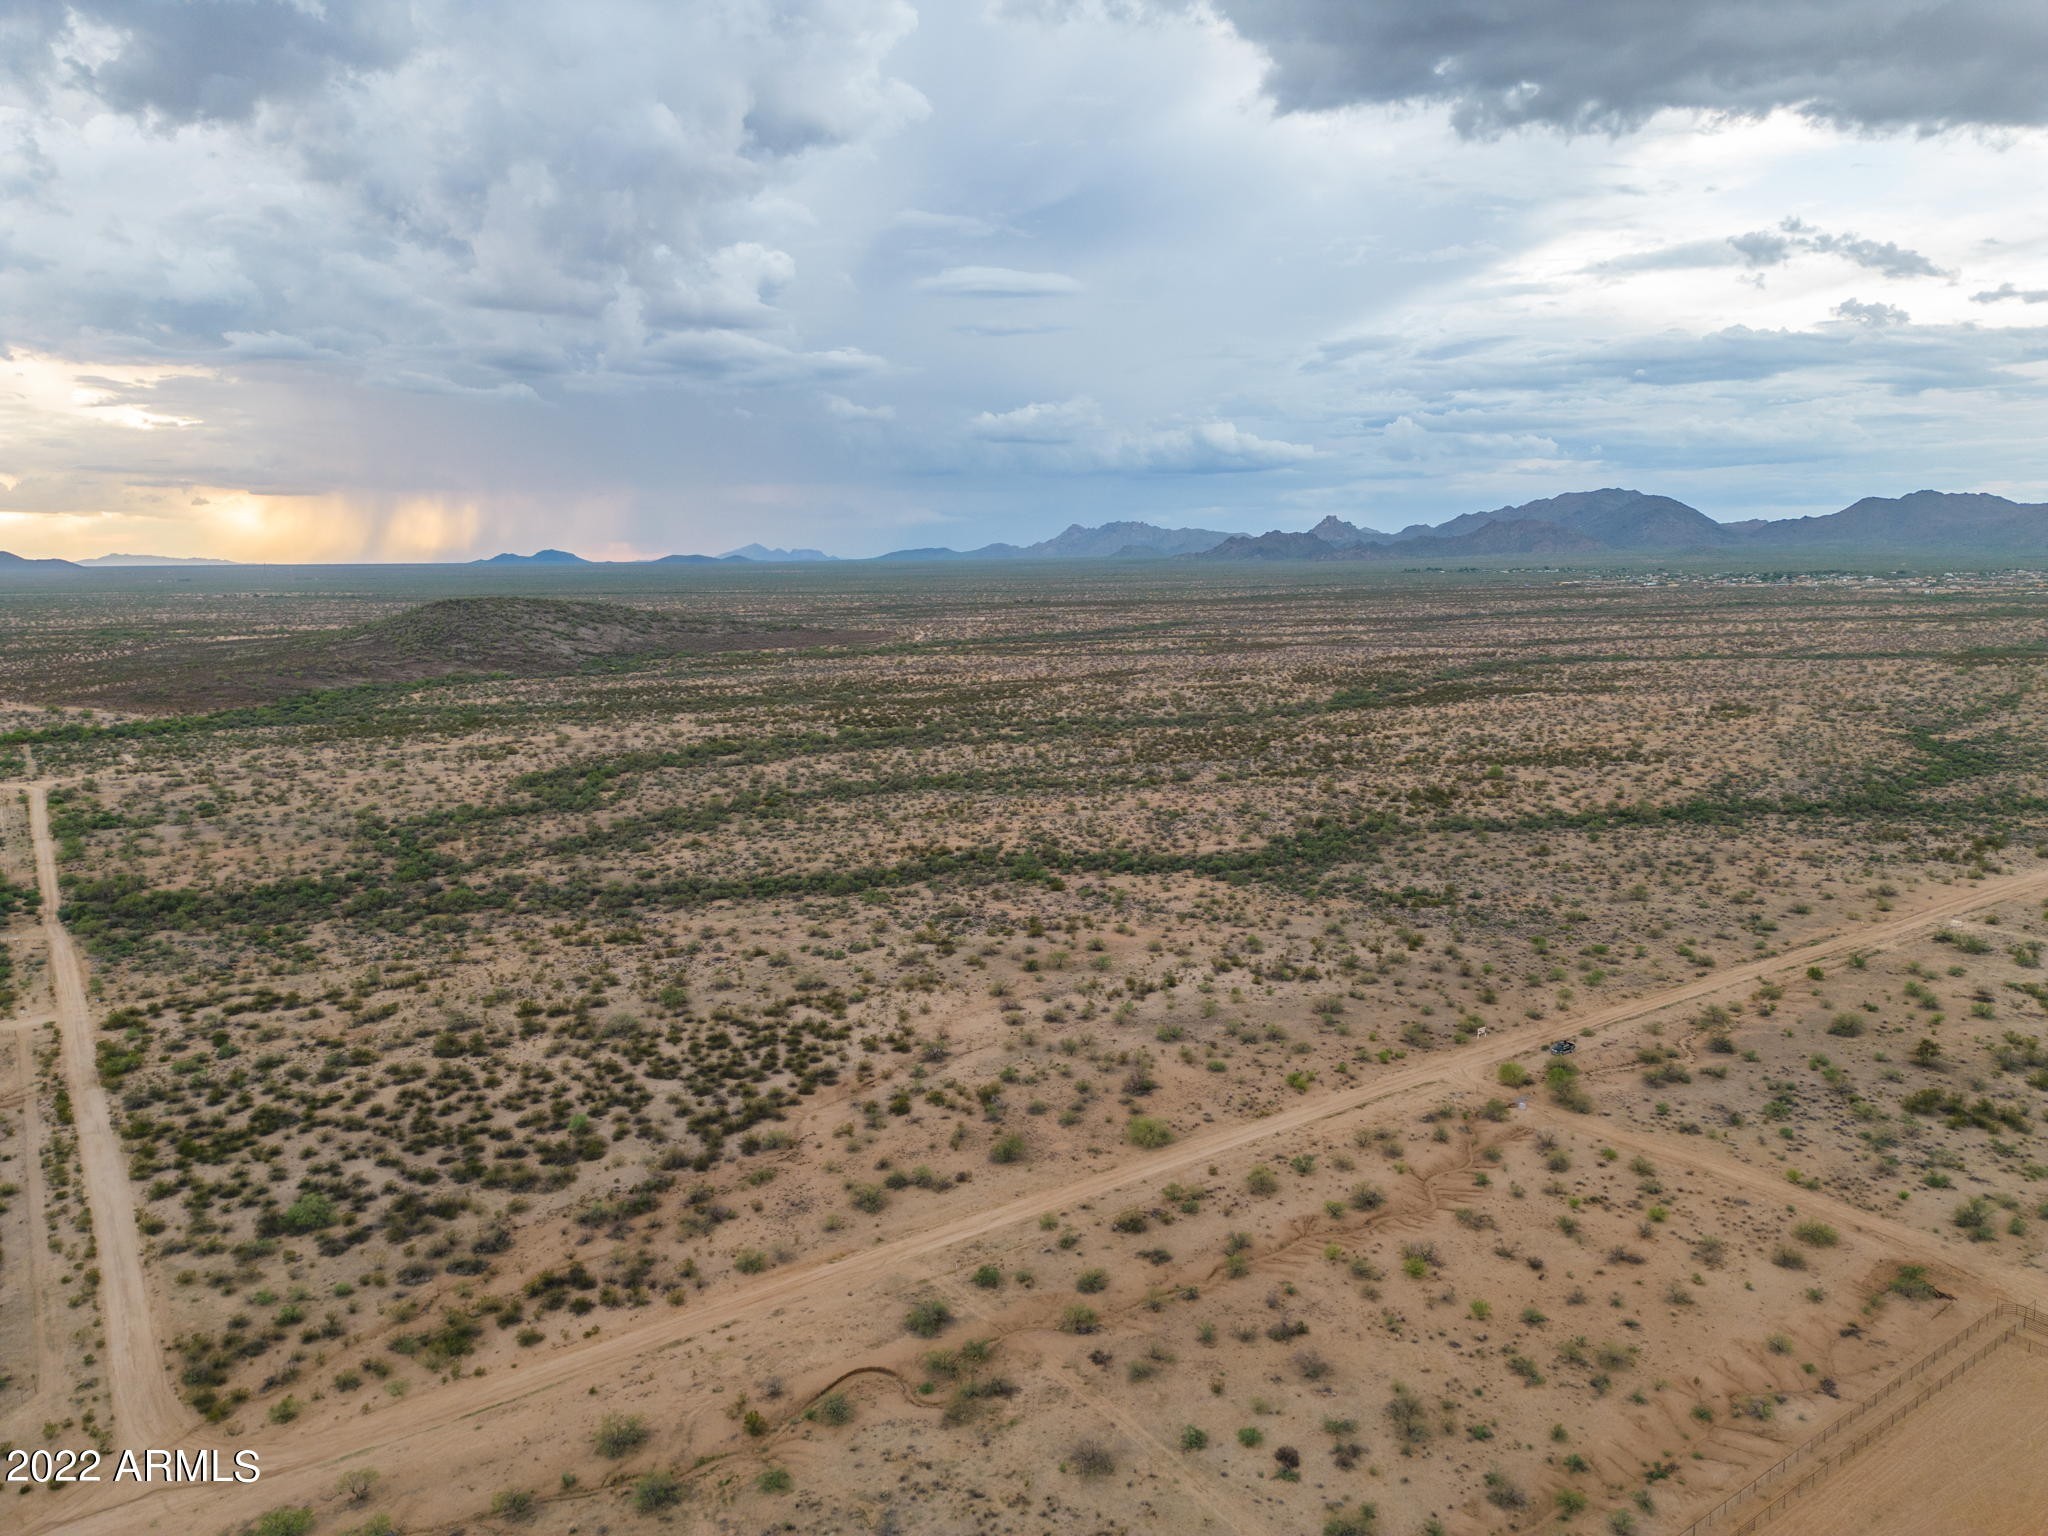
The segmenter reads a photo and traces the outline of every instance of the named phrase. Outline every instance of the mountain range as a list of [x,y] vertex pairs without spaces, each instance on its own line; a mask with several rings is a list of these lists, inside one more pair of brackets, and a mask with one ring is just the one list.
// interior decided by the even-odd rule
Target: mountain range
[[[1390,533],[1327,516],[1308,531],[1273,530],[1255,536],[1120,520],[1094,527],[1072,524],[1058,535],[1029,545],[994,543],[964,551],[941,547],[904,549],[873,557],[887,563],[1179,558],[1213,561],[1345,561],[1595,557],[1605,554],[1680,556],[1786,554],[1800,555],[2048,557],[2048,503],[2020,503],[1993,494],[1920,490],[1898,498],[1866,497],[1835,513],[1790,519],[1720,522],[1671,497],[1609,487],[1468,513],[1435,525],[1416,523]],[[781,549],[751,543],[722,555],[672,554],[645,561],[597,562],[560,549],[498,554],[469,564],[485,567],[804,564],[838,560],[813,548]],[[108,554],[84,562],[24,558],[0,550],[0,572],[66,572],[90,566],[230,565],[235,562]]]
[[1992,494],[1919,491],[1900,498],[1867,497],[1836,513],[1804,518],[1722,523],[1673,498],[1607,487],[1467,514],[1436,525],[1412,524],[1391,535],[1330,516],[1305,533],[1279,531],[1225,539],[1198,555],[1203,560],[1290,560],[1333,561],[1578,556],[1606,553],[1681,556],[1781,552],[1870,556],[1956,554],[2048,557],[2048,504],[2017,503]]

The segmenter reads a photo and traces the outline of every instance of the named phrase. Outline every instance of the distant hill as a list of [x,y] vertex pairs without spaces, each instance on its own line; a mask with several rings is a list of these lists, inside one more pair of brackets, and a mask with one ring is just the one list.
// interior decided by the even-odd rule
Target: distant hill
[[1898,498],[1866,497],[1833,514],[1739,525],[1744,542],[1755,547],[1778,549],[1840,550],[1871,554],[1945,552],[2048,556],[2048,504],[2021,503],[1988,493],[1955,493],[1920,490]]
[[22,557],[6,551],[0,551],[0,572],[25,573],[32,571],[42,571],[55,572],[67,570],[76,571],[83,568],[74,562],[57,558],[34,558]]
[[510,565],[529,565],[580,566],[594,563],[572,553],[555,549],[540,549],[530,556],[507,552],[469,562],[473,565],[505,566]]
[[128,567],[226,567],[237,565],[241,562],[208,557],[177,557],[141,554],[110,553],[84,559],[76,563],[83,566],[107,568]]
[[1209,550],[1196,552],[1188,557],[1207,560],[1248,560],[1333,561],[1361,558],[1367,546],[1357,543],[1337,543],[1315,533],[1274,530],[1257,536],[1242,535],[1230,536]]
[[1024,548],[1022,555],[1035,558],[1091,558],[1139,555],[1170,556],[1207,550],[1229,537],[1221,531],[1190,528],[1168,529],[1140,521],[1113,521],[1091,529],[1075,523],[1055,536]]
[[1459,535],[1448,537],[1429,535],[1409,537],[1389,545],[1363,546],[1361,552],[1370,559],[1406,559],[1424,555],[1438,557],[1538,556],[1593,553],[1615,547],[1570,527],[1533,517],[1487,521]]
[[1671,498],[1616,487],[1568,494],[1486,512],[1468,513],[1439,525],[1411,525],[1394,536],[1399,541],[1459,538],[1496,523],[1535,522],[1550,524],[1591,540],[1598,547],[1635,552],[1675,553],[1720,548],[1735,542],[1740,537],[1698,510]]
[[937,561],[988,560],[1013,558],[1024,552],[1021,547],[1004,543],[996,543],[968,551],[959,551],[944,547],[918,547],[888,552],[872,558],[881,561],[904,562]]
[[750,543],[717,558],[728,560],[742,560],[760,563],[797,563],[834,562],[839,558],[811,548],[786,549],[765,547],[758,543]]
[[1385,543],[1391,541],[1394,536],[1375,529],[1361,527],[1327,514],[1321,521],[1308,531],[1311,535],[1333,544]]
[[1397,541],[1340,543],[1322,533],[1275,531],[1256,536],[1237,536],[1189,558],[1207,560],[1272,560],[1328,562],[1476,558],[1518,555],[1590,554],[1606,547],[1582,533],[1532,518],[1501,521],[1482,521],[1456,537],[1413,536]]
[[2048,561],[2048,504],[2019,503],[1991,494],[1920,491],[1900,498],[1865,498],[1836,513],[1804,518],[1721,523],[1675,498],[1605,487],[1459,516],[1437,525],[1412,524],[1389,536],[1328,516],[1306,533],[1277,532],[1228,539],[1199,555],[1202,559],[1297,560],[1433,559],[1615,554],[1758,554],[1779,551],[1881,557],[1890,554],[2038,556]]
[[188,710],[260,703],[312,691],[374,683],[403,683],[458,676],[552,676],[623,659],[858,642],[880,637],[870,632],[716,627],[675,613],[615,603],[495,596],[439,600],[348,628],[256,640],[178,643],[129,658],[115,675],[93,675],[90,662],[73,677],[51,679],[52,693],[71,702],[119,704],[135,708]]
[[875,559],[897,561],[1133,558],[1160,558],[1194,553],[1213,548],[1231,536],[1219,531],[1200,529],[1168,529],[1140,521],[1114,521],[1093,528],[1073,523],[1059,534],[1025,547],[1000,542],[964,552],[938,546],[892,551]]

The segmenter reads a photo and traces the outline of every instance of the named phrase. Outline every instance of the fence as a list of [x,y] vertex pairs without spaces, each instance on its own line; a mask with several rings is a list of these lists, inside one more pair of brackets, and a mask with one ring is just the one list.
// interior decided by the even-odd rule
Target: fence
[[[1749,1536],[1787,1503],[1842,1464],[1927,1399],[2027,1327],[2048,1328],[2048,1314],[2030,1304],[2003,1302],[1891,1378],[1882,1388],[1683,1529],[1678,1536],[1706,1536],[1710,1532]],[[1739,1507],[1778,1486],[1797,1473],[1797,1480],[1734,1524],[1728,1524]],[[1982,1343],[1931,1380],[1924,1379],[1958,1350],[1980,1338]],[[1852,1437],[1840,1445],[1834,1444],[1845,1435]]]

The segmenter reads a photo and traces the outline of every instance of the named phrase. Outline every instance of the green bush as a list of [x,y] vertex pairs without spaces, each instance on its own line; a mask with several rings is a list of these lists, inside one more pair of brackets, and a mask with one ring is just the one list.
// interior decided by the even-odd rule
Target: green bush
[[538,1511],[538,1502],[531,1490],[519,1489],[506,1489],[494,1495],[491,1505],[491,1513],[496,1518],[512,1522],[524,1522],[533,1518]]
[[1322,1528],[1323,1536],[1377,1536],[1378,1529],[1376,1505],[1365,1503],[1352,1510],[1341,1510],[1328,1516]]
[[1173,1133],[1164,1121],[1152,1116],[1141,1115],[1133,1118],[1129,1123],[1126,1133],[1127,1140],[1133,1145],[1142,1149],[1153,1150],[1165,1147],[1173,1141]]
[[684,1491],[681,1479],[673,1473],[665,1470],[657,1470],[644,1475],[635,1482],[633,1490],[633,1505],[637,1512],[645,1514],[658,1512],[680,1502]]
[[644,1444],[649,1437],[649,1431],[643,1418],[638,1415],[611,1414],[604,1417],[594,1435],[594,1449],[601,1455],[611,1460],[623,1457]]

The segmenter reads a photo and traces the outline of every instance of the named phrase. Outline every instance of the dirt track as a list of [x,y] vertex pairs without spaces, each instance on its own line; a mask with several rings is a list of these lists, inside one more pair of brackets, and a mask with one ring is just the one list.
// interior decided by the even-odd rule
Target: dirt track
[[105,1337],[102,1355],[109,1378],[114,1432],[119,1446],[169,1446],[192,1417],[169,1380],[150,1304],[133,1193],[123,1153],[97,1073],[94,1023],[88,1006],[84,966],[59,914],[61,897],[48,815],[47,782],[29,785],[29,809],[52,994],[62,1048],[64,1076],[70,1095],[100,1278],[100,1300]]
[[[1569,1020],[1552,1020],[1504,1031],[1391,1070],[1351,1090],[1309,1098],[1278,1114],[1188,1137],[1172,1146],[878,1246],[787,1268],[733,1296],[648,1321],[507,1373],[424,1389],[355,1426],[273,1431],[263,1436],[263,1479],[249,1488],[177,1489],[100,1486],[41,1501],[23,1531],[116,1536],[148,1527],[168,1531],[216,1527],[281,1503],[313,1501],[328,1493],[341,1468],[375,1451],[401,1448],[406,1460],[456,1464],[484,1414],[572,1383],[580,1390],[613,1380],[630,1362],[843,1284],[845,1294],[930,1255],[1037,1217],[1051,1201],[1072,1205],[1162,1180],[1227,1153],[1403,1095],[1495,1090],[1493,1070],[1501,1061],[1537,1050],[1557,1034],[1603,1028],[1713,997],[1780,972],[1889,945],[1955,916],[2003,901],[2048,892],[2048,869],[1965,885],[1899,915]],[[103,1209],[88,1157],[96,1230],[107,1223],[105,1209],[120,1211],[133,1264],[128,1278],[141,1285],[130,1194],[93,1075],[80,968],[50,900],[44,909],[62,953],[76,1012],[66,1014],[66,1048],[74,1082],[83,1075],[101,1115],[94,1129],[102,1178],[112,1175],[119,1202]],[[1619,1143],[1651,1147],[1675,1162],[1711,1165],[1719,1175],[1785,1196],[1770,1175],[1680,1139],[1649,1136],[1602,1123],[1602,1134]],[[173,1401],[171,1417],[122,1419],[124,1381],[132,1413],[161,1413],[161,1405],[135,1401],[151,1382],[169,1392],[162,1370],[141,1369],[137,1360],[158,1360],[152,1349],[115,1373],[117,1422],[191,1423]],[[1930,1238],[1824,1196],[1797,1196],[1914,1253],[1940,1249]],[[1985,1264],[2030,1299],[2042,1300],[2040,1277]],[[40,787],[35,799],[38,864],[50,859]],[[189,1446],[226,1440],[194,1432],[177,1443]],[[46,873],[46,900],[54,894],[54,861]],[[121,1338],[140,1349],[136,1333],[123,1329]]]
[[22,1088],[0,1107],[15,1109],[19,1115],[28,1272],[27,1295],[6,1298],[13,1317],[28,1316],[33,1344],[30,1368],[34,1394],[11,1417],[25,1428],[63,1415],[60,1409],[65,1400],[62,1342],[66,1311],[50,1245],[48,1193],[41,1155],[49,1139],[48,1128],[41,1125],[35,1088],[34,1035],[49,1019],[24,1020],[0,1035],[0,1051],[15,1056],[14,1079]]

